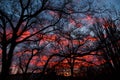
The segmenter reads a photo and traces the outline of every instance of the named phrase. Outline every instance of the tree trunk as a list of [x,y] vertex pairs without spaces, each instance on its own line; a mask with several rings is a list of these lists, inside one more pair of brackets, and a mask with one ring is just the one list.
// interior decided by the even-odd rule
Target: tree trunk
[[15,48],[15,44],[11,44],[11,45],[8,55],[6,52],[6,47],[3,47],[2,51],[3,49],[2,56],[2,64],[1,75],[1,79],[0,80],[10,80],[8,79],[7,79],[9,75],[10,71],[10,69],[12,61],[14,49]]
[[6,64],[2,66],[1,77],[1,79],[0,80],[7,80],[7,79],[9,75],[9,67],[8,69],[7,64]]
[[5,43],[4,43],[2,47],[2,63],[1,74],[0,78],[2,78],[0,80],[6,80],[6,79],[9,74],[9,72],[7,66],[7,52],[6,54],[7,48],[6,50],[7,46]]
[[71,59],[71,66],[70,64],[71,68],[71,78],[73,78],[74,72],[74,59]]

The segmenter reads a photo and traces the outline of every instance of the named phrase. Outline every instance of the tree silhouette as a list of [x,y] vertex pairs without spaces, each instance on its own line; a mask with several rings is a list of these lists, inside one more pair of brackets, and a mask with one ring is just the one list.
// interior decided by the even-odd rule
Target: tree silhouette
[[[2,58],[2,64],[1,75],[2,80],[5,80],[9,74],[9,70],[12,63],[12,59],[16,48],[18,44],[24,43],[26,41],[31,41],[37,39],[37,34],[44,34],[48,32],[50,32],[51,31],[47,29],[49,28],[53,28],[54,25],[58,23],[61,18],[62,13],[66,13],[62,10],[66,7],[64,6],[70,2],[68,1],[69,2],[63,1],[63,3],[61,5],[56,8],[57,7],[53,5],[53,2],[56,6],[57,5],[61,3],[61,1],[57,1],[55,2],[47,0],[39,0],[35,1],[31,0],[27,1],[18,0],[16,1],[12,0],[14,1],[9,1],[6,3],[10,3],[11,8],[8,8],[12,11],[10,12],[8,12],[4,9],[0,9],[0,18],[1,24],[0,22],[1,37],[0,44],[1,42]],[[45,17],[44,15],[48,16],[50,17]],[[34,35],[34,39],[33,37]],[[14,4],[11,4],[12,3]]]
[[[71,68],[71,73],[73,77],[74,62],[75,58],[75,57],[87,55],[91,55],[90,52],[94,51],[97,49],[92,49],[88,47],[88,46],[80,50],[79,51],[79,47],[83,46],[80,41],[81,40],[88,34],[86,31],[85,36],[78,33],[81,32],[78,29],[78,32],[76,30],[81,27],[82,24],[80,24],[82,21],[77,17],[82,15],[86,16],[86,21],[83,22],[84,23],[88,22],[89,24],[93,23],[91,21],[91,16],[95,15],[94,14],[94,13],[98,13],[98,14],[103,12],[107,9],[106,8],[102,9],[98,8],[94,5],[94,0],[85,0],[84,5],[80,4],[75,0],[23,0],[1,0],[0,3],[0,44],[1,66],[2,66],[1,70],[0,79],[3,80],[9,80],[8,77],[10,73],[10,69],[12,65],[15,61],[14,59],[17,54],[19,51],[22,55],[17,59],[18,57],[15,58],[17,61],[16,62],[19,62],[19,66],[23,72],[24,73],[26,74],[28,70],[29,66],[30,63],[33,57],[44,52],[44,56],[46,52],[50,55],[43,66],[42,72],[40,77],[45,74],[46,70],[51,59],[56,56],[60,58],[58,62],[58,63],[65,59],[69,58],[68,62]],[[58,44],[58,47],[56,44],[54,47],[58,48],[59,51],[55,53],[49,53],[49,46],[46,45],[48,49],[44,49],[45,46],[39,45],[40,44],[47,42],[47,43],[51,42],[52,39],[46,40],[50,37],[46,36],[46,35],[50,35],[53,34],[58,34],[58,36],[67,39],[69,44],[65,45],[66,46],[62,45],[65,43],[60,44],[60,37],[57,41],[55,40],[52,41]],[[113,44],[113,41],[116,41],[114,40],[110,40],[107,42],[112,43],[112,45],[110,45],[115,47],[113,51],[111,52],[117,51],[114,53],[118,53],[119,49],[118,44]],[[119,59],[111,56],[117,56],[115,55],[117,54],[110,56],[112,61],[113,61],[116,66],[116,70],[119,64],[115,62]],[[33,47],[34,46],[34,42],[38,42],[42,40],[43,40],[43,35],[47,37],[44,37],[45,41],[41,42],[42,43],[37,43],[38,47]],[[111,28],[107,28],[106,31],[108,35],[111,34]],[[27,58],[27,62],[25,64],[21,61],[26,58]],[[78,44],[74,44],[73,40],[77,40]],[[31,55],[27,55],[28,51]],[[109,49],[106,46],[106,51]],[[108,39],[112,37],[110,36],[109,35]],[[39,52],[34,52],[36,50]],[[40,50],[44,50],[43,52]],[[111,36],[114,37],[114,35]],[[32,47],[32,48],[29,47],[32,46]],[[85,54],[80,54],[83,53]]]
[[99,22],[94,25],[95,29],[95,31],[94,31],[97,38],[98,36],[99,42],[99,49],[102,49],[103,53],[104,52],[102,56],[103,56],[106,61],[106,64],[110,64],[108,65],[110,66],[113,73],[113,74],[118,75],[120,72],[120,67],[119,69],[120,65],[120,61],[119,57],[120,59],[120,53],[119,55],[120,49],[120,47],[119,38],[120,40],[119,31],[120,33],[118,25],[110,18],[108,19],[103,19],[103,21],[102,21],[103,23]]

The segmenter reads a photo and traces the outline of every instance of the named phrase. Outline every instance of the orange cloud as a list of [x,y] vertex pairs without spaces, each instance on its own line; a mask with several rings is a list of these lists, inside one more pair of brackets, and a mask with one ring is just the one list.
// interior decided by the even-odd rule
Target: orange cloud
[[26,31],[16,40],[17,42],[22,40],[27,37],[31,35],[30,31]]
[[75,26],[76,24],[75,20],[71,19],[69,21],[71,25]]
[[44,55],[44,56],[41,57],[41,61],[44,61],[48,60],[48,57]]
[[36,66],[40,66],[38,67],[43,66],[45,65],[45,62],[41,61],[42,62],[38,62]]

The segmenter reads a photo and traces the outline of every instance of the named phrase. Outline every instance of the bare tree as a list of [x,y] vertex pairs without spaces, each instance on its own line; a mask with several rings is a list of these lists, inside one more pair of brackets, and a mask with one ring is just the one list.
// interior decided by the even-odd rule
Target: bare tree
[[[74,13],[79,14],[79,13],[84,14],[100,13],[104,11],[105,10],[98,11],[98,9],[94,9],[94,6],[90,6],[93,4],[94,0],[91,1],[87,0],[86,1],[87,4],[83,5],[81,3],[80,7],[78,3],[76,0],[23,0],[10,0],[6,1],[1,0],[0,3],[3,7],[0,8],[0,47],[2,51],[2,58],[1,79],[3,80],[7,80],[7,78],[9,75],[11,65],[13,61],[13,57],[17,49],[21,48],[20,46],[26,45],[29,43],[27,42],[32,42],[40,40],[41,36],[48,33],[53,34],[55,30],[62,29],[59,31],[63,30],[63,27],[62,26],[64,22],[64,32],[62,33],[62,37],[64,34],[68,34],[63,37],[68,38],[71,43],[65,48],[68,48],[70,52],[70,54],[69,55],[61,54],[54,54],[50,55],[50,56],[46,62],[45,66],[44,64],[43,73],[44,73],[49,62],[53,56],[68,57],[73,59],[71,61],[70,59],[71,68],[71,72],[73,75],[73,69],[74,65],[73,64],[74,62],[73,55],[76,55],[76,51],[78,50],[79,46],[78,44],[75,48],[74,46],[71,39],[72,39],[71,36],[74,33],[70,34],[69,33],[71,30],[71,29],[67,31],[66,24],[70,24],[64,21],[69,20]],[[26,73],[30,62],[32,58],[34,55],[33,49],[31,49],[31,55],[26,65],[26,68],[24,72]],[[70,25],[78,24],[75,26],[80,27],[79,21],[76,23],[75,24],[73,19],[70,20],[71,24]],[[80,56],[84,55],[82,54],[78,55]],[[8,5],[6,7],[6,4],[10,4]],[[19,59],[20,59],[21,62],[21,56]],[[79,35],[78,33],[78,35],[76,34],[78,37]],[[74,30],[74,29],[72,30],[73,32]],[[89,53],[88,51],[87,54]]]
[[[54,2],[49,0],[36,0],[38,1],[30,0],[26,1],[18,0],[16,1],[8,1],[7,3],[11,2],[10,3],[11,8],[8,8],[12,11],[10,12],[8,12],[4,9],[0,9],[0,43],[2,51],[2,64],[1,75],[2,80],[5,80],[9,74],[9,70],[12,62],[13,54],[17,45],[26,41],[29,41],[33,39],[36,39],[35,35],[38,34],[43,34],[50,31],[59,21],[61,17],[62,13],[65,13],[63,9],[64,9],[69,2],[70,1],[63,1],[61,4],[61,1]],[[53,4],[57,5],[60,4],[58,7],[54,6]],[[50,17],[45,17],[44,15],[48,16]],[[52,28],[51,29],[47,29],[50,28]]]
[[41,66],[37,66],[38,63],[40,63],[40,59],[39,61],[38,59],[43,56],[43,52],[47,49],[44,48],[49,44],[47,43],[45,43],[45,42],[41,44],[40,45],[41,41],[41,40],[36,41],[31,43],[28,42],[28,44],[23,46],[23,48],[24,48],[26,49],[22,49],[16,53],[17,56],[15,57],[19,59],[18,62],[18,66],[21,72],[20,74],[24,74],[23,75],[24,80],[29,79],[31,78],[27,76],[27,73],[31,73],[31,76],[33,74],[35,70],[39,70],[39,67],[43,67]]
[[119,27],[115,22],[115,21],[110,18],[108,19],[103,18],[105,19],[102,19],[102,24],[100,21],[94,25],[95,29],[95,31],[94,31],[97,38],[98,36],[99,42],[98,40],[99,44],[99,49],[102,49],[104,53],[103,54],[104,59],[106,60],[106,64],[110,64],[109,65],[114,73],[112,74],[118,75],[120,72],[120,68],[119,70],[120,64],[120,53],[119,55],[120,49],[120,45],[119,41],[120,37],[119,34],[120,30],[119,32]]

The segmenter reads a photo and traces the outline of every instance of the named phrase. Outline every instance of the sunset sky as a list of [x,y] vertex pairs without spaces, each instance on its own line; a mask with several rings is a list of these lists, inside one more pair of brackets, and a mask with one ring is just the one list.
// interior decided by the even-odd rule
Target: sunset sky
[[[24,11],[24,7],[21,7],[20,8],[20,4],[13,5],[14,2],[5,0],[1,1],[0,2],[0,10],[1,10],[12,20],[8,20],[11,21],[14,27],[6,23],[7,27],[5,25],[5,29],[2,27],[0,27],[1,34],[5,34],[6,36],[5,40],[8,41],[8,43],[6,47],[6,54],[7,56],[5,58],[7,62],[9,51],[10,53],[11,45],[14,43],[16,43],[13,50],[13,57],[10,59],[13,60],[11,64],[13,69],[12,73],[17,73],[18,67],[18,66],[25,68],[30,58],[31,60],[29,65],[28,63],[28,69],[30,66],[30,71],[31,69],[35,69],[38,67],[43,70],[43,67],[52,55],[57,55],[49,60],[51,61],[47,63],[49,68],[54,67],[52,66],[58,63],[58,62],[63,60],[63,63],[68,63],[66,64],[70,66],[69,62],[73,63],[75,59],[76,64],[78,61],[79,65],[78,66],[74,65],[79,69],[81,65],[88,66],[98,66],[105,63],[106,62],[102,56],[100,55],[103,55],[103,51],[97,50],[99,51],[95,51],[98,46],[101,43],[96,43],[100,40],[96,37],[95,32],[95,26],[92,25],[99,21],[102,25],[102,29],[107,29],[109,27],[107,23],[103,22],[103,19],[100,17],[107,17],[106,21],[109,16],[110,13],[105,11],[102,13],[98,13],[100,12],[99,10],[95,12],[90,12],[91,11],[92,11],[102,8],[103,10],[116,10],[119,11],[120,9],[120,0],[95,0],[95,2],[91,6],[86,5],[86,1],[85,3],[84,0],[73,0],[73,3],[67,4],[63,10],[61,9],[63,4],[62,0],[61,1],[51,0],[50,4],[46,3],[45,8],[41,11],[39,15],[38,15],[29,20],[29,18],[31,18],[31,15],[34,16],[33,14],[39,7],[42,8],[41,5],[41,1],[38,5],[36,0],[34,4],[35,5],[30,6],[30,9],[27,10],[23,12],[22,17],[24,17],[22,20],[21,15],[21,9],[23,8]],[[110,16],[110,17],[114,19],[118,18],[118,15],[117,18],[114,11],[113,11]],[[1,47],[2,43],[0,45],[0,58],[1,56],[3,51]],[[106,38],[106,34],[105,30],[102,34],[103,38]],[[79,11],[83,9],[83,13]],[[60,9],[61,10],[56,11],[54,11],[58,9]],[[22,21],[18,24],[16,23],[20,21]],[[1,40],[0,41],[1,42],[2,38],[4,40],[0,35]],[[84,1],[81,4],[80,1]],[[13,42],[9,44],[9,41]],[[75,11],[77,13],[72,13]],[[30,15],[25,15],[28,13]],[[61,11],[61,14],[58,12]],[[1,62],[0,62],[1,65],[3,63]],[[93,0],[89,0],[87,1],[91,1]],[[113,7],[115,5],[115,9]],[[85,9],[83,8],[81,7],[85,7]],[[84,11],[88,9],[88,11]],[[61,15],[62,13],[62,17],[61,19]],[[16,29],[18,26],[18,30]],[[13,37],[15,34],[15,38]],[[89,10],[89,6],[90,8],[90,11]],[[14,34],[12,33],[17,32]],[[12,40],[15,42],[10,41]],[[46,7],[47,4],[48,7]],[[78,14],[77,12],[78,9]],[[1,13],[0,16],[2,15]],[[32,36],[29,35],[34,35]],[[1,61],[2,57],[0,60]],[[63,59],[66,58],[65,60]]]

